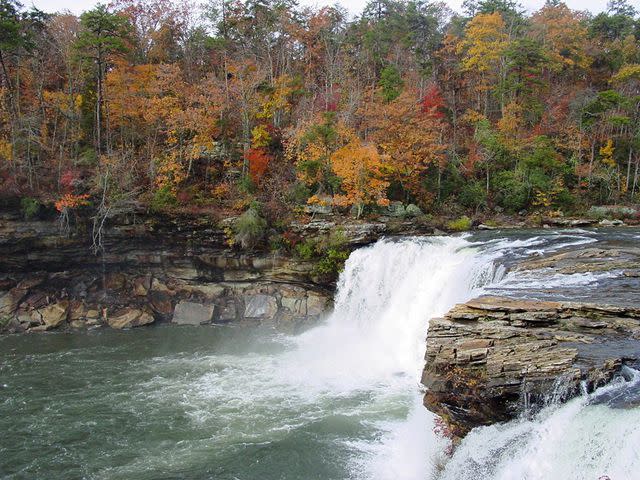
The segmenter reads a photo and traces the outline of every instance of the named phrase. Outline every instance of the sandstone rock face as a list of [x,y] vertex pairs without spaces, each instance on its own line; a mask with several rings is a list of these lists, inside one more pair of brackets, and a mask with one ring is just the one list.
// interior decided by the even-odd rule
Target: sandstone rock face
[[348,223],[338,225],[336,222],[324,220],[315,220],[307,223],[291,223],[291,231],[303,237],[307,237],[320,234],[325,235],[337,230],[340,230],[349,244],[355,246],[367,244],[374,242],[389,232],[386,223],[376,222],[355,221]]
[[517,300],[499,297],[482,297],[452,309],[444,318],[431,320],[428,333],[426,359],[422,382],[427,389],[424,399],[426,407],[443,417],[449,424],[454,434],[461,437],[474,427],[512,419],[520,413],[526,405],[537,407],[543,406],[551,394],[560,400],[579,394],[582,383],[590,391],[610,381],[624,363],[633,363],[640,360],[640,309],[586,304],[528,300]]
[[37,286],[40,282],[27,281],[23,281],[13,288],[12,288],[7,291],[0,291],[0,317],[5,317],[9,316],[15,312],[20,304],[29,292],[30,288]]
[[306,305],[306,315],[320,315],[328,309],[329,302],[327,298],[323,296],[310,292],[307,298]]
[[17,307],[18,302],[13,295],[11,291],[4,292],[0,292],[0,315],[4,316],[8,316],[12,314]]
[[185,301],[180,301],[176,306],[173,315],[172,323],[183,325],[199,325],[212,322],[214,312],[214,305],[209,305]]
[[130,308],[118,313],[114,316],[110,316],[107,318],[107,322],[110,327],[116,329],[125,329],[143,326],[154,322],[154,317],[146,311]]

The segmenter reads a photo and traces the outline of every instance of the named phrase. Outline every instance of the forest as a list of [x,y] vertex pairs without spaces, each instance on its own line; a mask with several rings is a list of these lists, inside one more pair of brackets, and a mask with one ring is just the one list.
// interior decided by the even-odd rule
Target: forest
[[640,195],[640,14],[627,0],[612,0],[600,14],[572,10],[559,0],[550,0],[539,10],[529,14],[514,0],[466,0],[463,13],[452,12],[444,3],[415,0],[373,0],[355,17],[341,7],[303,8],[294,0],[211,0],[206,4],[183,0],[116,0],[76,15],[27,9],[15,0],[0,0],[0,197],[18,199],[26,218],[55,207],[65,228],[83,211],[99,226],[118,214],[142,208],[152,212],[218,216],[241,215],[251,228],[284,228],[285,222],[308,209],[326,207],[360,218],[403,201],[430,215],[488,212],[566,214],[584,212],[590,205],[635,203]]

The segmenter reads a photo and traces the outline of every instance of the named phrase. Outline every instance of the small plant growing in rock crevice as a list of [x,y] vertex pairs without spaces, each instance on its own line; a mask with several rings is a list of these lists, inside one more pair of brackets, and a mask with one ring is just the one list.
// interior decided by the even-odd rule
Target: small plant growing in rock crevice
[[470,218],[466,216],[463,216],[458,219],[447,222],[447,228],[452,231],[460,232],[469,230],[472,226],[472,222]]
[[314,268],[314,272],[318,274],[333,274],[340,273],[343,269],[345,263],[349,256],[349,252],[345,250],[341,250],[333,248],[329,248],[323,255]]
[[298,257],[303,260],[316,262],[312,273],[315,275],[333,275],[341,272],[350,253],[347,247],[347,240],[343,232],[338,230],[329,235],[321,237],[309,238],[303,241],[299,242],[295,245],[295,252]]
[[316,241],[313,239],[308,239],[295,245],[295,251],[296,253],[301,259],[309,261],[315,257],[317,253],[316,250]]

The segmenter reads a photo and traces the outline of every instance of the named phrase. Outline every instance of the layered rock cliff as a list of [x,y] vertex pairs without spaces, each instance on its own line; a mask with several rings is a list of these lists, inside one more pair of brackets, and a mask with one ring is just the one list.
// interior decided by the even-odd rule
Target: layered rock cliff
[[[24,221],[17,212],[4,210],[0,214],[0,331],[13,332],[50,330],[56,328],[85,328],[106,325],[116,328],[127,328],[163,321],[185,324],[245,322],[269,324],[292,332],[314,321],[330,307],[334,287],[331,280],[312,275],[313,263],[270,253],[243,254],[227,247],[223,230],[206,219],[133,216],[123,217],[105,230],[103,254],[92,254],[90,233],[79,228],[72,237],[62,236],[54,220]],[[356,232],[361,239],[373,230],[364,228]]]
[[445,317],[431,320],[428,333],[425,370],[421,379],[426,389],[424,399],[425,406],[445,419],[455,436],[461,437],[474,427],[509,420],[527,411],[533,411],[551,402],[567,400],[585,390],[590,392],[610,381],[623,364],[636,365],[640,358],[640,308],[601,305],[597,304],[514,299],[499,297],[482,297],[454,307]]
[[[550,403],[566,400],[585,391],[590,392],[610,381],[625,364],[637,367],[640,361],[640,305],[637,293],[640,289],[640,251],[630,239],[622,241],[614,237],[594,245],[571,247],[544,255],[536,255],[509,265],[516,276],[535,274],[539,278],[570,278],[574,275],[599,273],[605,275],[607,282],[589,287],[573,287],[566,285],[545,288],[540,286],[512,291],[514,297],[484,296],[454,307],[444,317],[430,320],[427,340],[426,361],[422,381],[426,389],[424,404],[447,422],[454,436],[461,437],[474,427],[509,420],[525,413],[530,413]],[[564,301],[576,297],[587,298],[583,301]]]

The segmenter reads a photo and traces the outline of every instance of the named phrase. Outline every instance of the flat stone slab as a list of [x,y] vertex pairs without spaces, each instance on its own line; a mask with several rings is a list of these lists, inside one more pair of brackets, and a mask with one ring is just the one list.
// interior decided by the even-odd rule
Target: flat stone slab
[[176,306],[173,314],[172,323],[183,325],[199,325],[209,323],[212,321],[215,308],[214,304],[204,304],[187,301],[180,301]]
[[275,316],[278,310],[278,306],[275,297],[268,295],[259,294],[255,295],[247,296],[244,315],[245,318],[271,318]]

